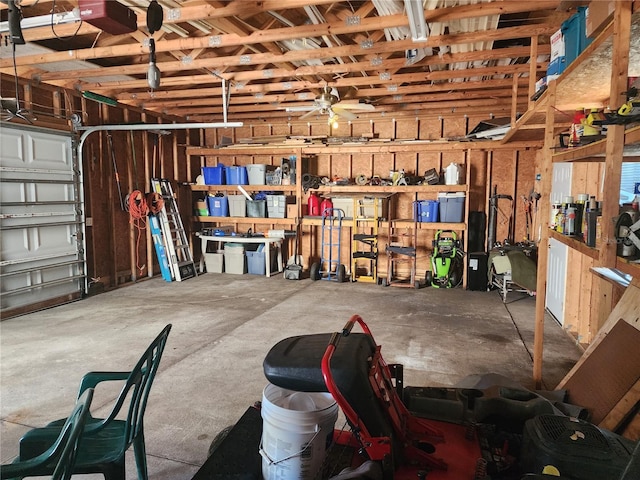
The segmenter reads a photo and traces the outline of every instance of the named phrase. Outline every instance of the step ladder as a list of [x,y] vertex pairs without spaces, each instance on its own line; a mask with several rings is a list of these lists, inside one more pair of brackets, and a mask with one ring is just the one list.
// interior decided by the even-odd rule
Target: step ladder
[[[164,202],[163,208],[156,215],[162,236],[162,241],[172,280],[180,281],[197,276],[196,268],[178,208],[170,181],[166,179],[151,179],[152,191],[161,195]],[[163,260],[159,257],[161,268],[163,270]],[[163,277],[167,280],[166,272],[162,271]],[[151,224],[155,226],[152,219]]]

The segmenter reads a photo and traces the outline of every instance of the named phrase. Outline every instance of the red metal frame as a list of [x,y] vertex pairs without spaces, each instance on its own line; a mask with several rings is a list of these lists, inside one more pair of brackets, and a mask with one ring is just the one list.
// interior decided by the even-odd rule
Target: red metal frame
[[408,411],[398,394],[393,382],[393,377],[389,368],[380,353],[380,346],[376,344],[369,328],[359,315],[353,315],[342,330],[333,334],[322,359],[322,373],[327,388],[353,427],[355,436],[372,461],[385,461],[393,458],[393,443],[391,437],[372,437],[364,424],[340,391],[333,378],[330,366],[332,357],[342,336],[348,336],[357,321],[365,334],[369,335],[376,346],[369,373],[369,380],[376,396],[385,410],[393,427],[397,442],[403,447],[398,458],[402,458],[407,463],[418,463],[423,466],[445,471],[448,467],[445,461],[430,454],[419,448],[420,443],[436,444],[445,442],[442,430],[434,426],[433,422],[415,417]]

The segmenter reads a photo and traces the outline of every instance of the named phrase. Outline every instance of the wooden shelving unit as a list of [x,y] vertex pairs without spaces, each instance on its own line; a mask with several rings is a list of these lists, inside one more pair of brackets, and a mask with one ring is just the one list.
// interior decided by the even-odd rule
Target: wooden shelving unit
[[[316,144],[294,145],[239,145],[221,148],[197,147],[187,147],[186,155],[210,158],[215,162],[239,165],[255,163],[279,164],[279,158],[295,156],[297,160],[295,185],[248,185],[242,187],[249,193],[260,191],[276,191],[295,196],[298,214],[296,218],[275,219],[269,218],[223,217],[199,216],[193,217],[194,222],[243,226],[247,228],[254,225],[281,225],[289,228],[297,224],[305,229],[302,234],[305,238],[307,249],[313,252],[317,243],[315,239],[322,224],[322,217],[305,217],[303,209],[307,195],[302,186],[302,173],[309,173],[332,177],[336,170],[344,170],[345,165],[349,165],[348,170],[355,176],[351,166],[353,156],[367,155],[370,172],[384,175],[389,169],[383,165],[389,157],[397,154],[406,159],[408,154],[415,156],[414,169],[418,171],[418,157],[425,152],[459,151],[462,158],[468,158],[468,149],[479,150],[496,147],[495,142],[450,142],[399,141],[362,144],[320,145]],[[439,192],[466,192],[465,213],[463,222],[421,223],[405,217],[408,212],[398,218],[392,218],[392,224],[386,219],[378,222],[382,237],[389,231],[391,225],[416,225],[417,231],[425,233],[421,248],[431,248],[430,232],[443,229],[466,233],[469,204],[469,187],[465,185],[406,185],[388,186],[323,185],[313,191],[322,196],[395,195],[403,196],[405,206],[417,200],[436,199]],[[191,192],[196,193],[218,192],[227,193],[238,192],[237,185],[191,185]],[[514,145],[498,146],[498,148],[513,149]],[[463,276],[463,284],[466,285],[466,267]],[[463,246],[466,250],[467,237],[465,233]],[[303,171],[305,164],[310,168],[309,172]],[[351,228],[351,224],[345,224],[343,228]],[[359,224],[365,226],[369,223],[364,221]],[[465,161],[468,169],[471,162]],[[467,179],[471,173],[467,170]],[[312,160],[302,161],[303,158]]]
[[336,185],[334,186],[320,186],[317,190],[320,194],[327,193],[343,194],[345,195],[361,193],[368,193],[372,194],[377,193],[429,193],[436,194],[439,192],[467,192],[467,185],[425,185],[405,186],[401,185],[397,186],[360,186],[354,185],[344,186]]
[[[272,191],[291,193],[296,192],[296,185],[241,185],[243,189],[249,192]],[[234,192],[239,193],[240,191],[237,185],[190,185],[192,191],[211,192]]]
[[[507,144],[516,141],[544,141],[542,153],[542,177],[541,194],[543,199],[550,199],[553,162],[601,162],[604,167],[603,204],[602,219],[613,218],[618,214],[618,195],[622,161],[633,161],[640,157],[640,127],[627,128],[620,125],[610,126],[606,139],[581,147],[557,151],[557,133],[566,130],[575,109],[619,107],[624,102],[628,76],[640,76],[640,12],[632,13],[632,2],[617,2],[613,20],[604,30],[563,73],[557,80],[550,82],[547,90],[515,124],[502,141]],[[588,296],[580,307],[578,330],[583,341],[590,342],[611,311],[611,286],[589,272],[591,266],[615,268],[632,275],[640,275],[640,267],[616,256],[616,242],[602,241],[598,249],[588,247],[580,240],[562,235],[548,228],[542,228],[539,248],[533,376],[537,386],[541,385],[543,342],[549,238],[553,238],[569,247],[572,271],[567,273],[572,282],[580,282],[567,287],[573,292]],[[602,221],[602,239],[615,238],[613,222]],[[549,219],[551,209],[548,201],[542,201],[539,214],[541,219]]]
[[550,237],[591,258],[597,260],[599,256],[599,251],[595,248],[590,247],[580,240],[570,236],[564,235],[553,230],[549,230],[549,235]]
[[194,220],[201,223],[233,224],[252,225],[258,224],[263,225],[271,224],[272,225],[292,225],[296,223],[296,219],[287,218],[247,217],[224,217],[202,216],[195,216]]

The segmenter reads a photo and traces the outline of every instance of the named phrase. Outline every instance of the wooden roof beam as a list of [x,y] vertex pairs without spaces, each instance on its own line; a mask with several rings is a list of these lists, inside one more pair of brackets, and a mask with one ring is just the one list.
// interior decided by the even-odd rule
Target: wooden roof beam
[[[280,40],[311,37],[334,34],[350,34],[361,32],[378,30],[390,27],[407,26],[409,21],[405,15],[390,15],[390,16],[362,18],[360,24],[354,25],[348,22],[338,22],[316,25],[307,25],[267,30],[254,32],[246,36],[234,34],[215,36],[215,44],[211,46],[212,36],[184,38],[163,41],[156,44],[156,53],[175,50],[189,50],[204,48],[239,46],[254,43],[274,42]],[[459,18],[537,10],[543,5],[547,7],[558,2],[503,2],[468,5],[425,11],[426,17],[437,11],[437,16],[426,21],[440,21],[449,20],[453,17]],[[141,45],[128,45],[84,49],[52,53],[45,55],[28,55],[17,59],[19,65],[48,63],[60,61],[97,59],[148,53],[148,48]],[[0,61],[0,68],[6,68],[10,63],[6,58]],[[415,44],[419,46],[435,46],[428,41]],[[199,20],[210,18],[201,13]],[[521,36],[530,37],[533,33]],[[487,10],[496,10],[492,14]],[[489,36],[487,40],[496,40]],[[235,5],[239,2],[234,2],[229,5]],[[557,27],[551,27],[552,32]],[[463,43],[454,41],[448,43]]]
[[[311,58],[322,58],[353,55],[365,53],[360,46],[343,46],[330,48],[289,51],[279,55],[268,53],[247,56],[241,55],[194,60],[187,65],[180,61],[159,63],[158,67],[162,73],[187,70],[196,70],[201,68],[214,69],[230,65],[237,66],[243,66],[303,60]],[[471,43],[479,41],[500,40],[528,37],[532,35],[549,34],[555,29],[547,25],[526,25],[528,26],[510,27],[488,32],[473,32],[464,34],[433,36],[428,41],[429,46],[448,45],[455,43]],[[147,69],[147,65],[131,65],[120,67],[109,67],[77,71],[76,77],[86,78],[93,76],[145,74]],[[367,54],[397,51],[403,51],[415,45],[410,39],[390,42],[380,42],[365,50]],[[40,75],[38,79],[45,82],[58,79],[67,79],[71,76],[69,72],[51,72]],[[32,63],[38,64],[36,60]]]

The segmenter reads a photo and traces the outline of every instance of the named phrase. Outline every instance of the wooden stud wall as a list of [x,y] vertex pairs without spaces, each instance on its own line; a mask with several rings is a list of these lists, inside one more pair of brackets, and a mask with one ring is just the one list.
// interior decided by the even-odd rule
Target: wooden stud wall
[[[168,136],[149,132],[111,132],[123,197],[136,188],[146,193],[150,177],[155,176],[172,180],[187,233],[191,236],[202,225],[190,222],[196,198],[185,184],[194,182],[202,166],[216,163],[214,158],[186,157],[184,145],[220,145],[225,137],[234,143],[243,138],[291,135],[336,135],[355,136],[377,134],[380,138],[438,140],[445,136],[462,136],[481,119],[456,118],[448,115],[444,117],[426,116],[418,117],[404,116],[397,119],[382,117],[373,120],[342,122],[338,130],[330,133],[328,125],[300,122],[246,125],[242,128],[199,131],[172,131]],[[138,243],[136,229],[130,225],[128,213],[121,209],[106,132],[95,132],[84,144],[86,216],[92,219],[92,226],[87,228],[88,275],[92,280],[93,291],[112,288],[158,274],[159,270],[149,233],[144,231]],[[359,146],[354,144],[352,153],[331,153],[316,161],[314,174],[352,177],[359,174],[387,176],[390,170],[404,169],[407,173],[423,175],[430,167],[440,171],[451,162],[470,163],[469,202],[470,210],[484,210],[488,193],[487,182],[496,180],[500,185],[499,191],[529,191],[533,182],[524,165],[532,154],[523,151],[516,155],[512,150],[489,152],[463,148],[456,151],[423,151],[372,154],[358,151]],[[82,111],[84,125],[136,123],[163,123],[162,118],[132,108],[112,107],[81,98],[76,94],[43,86],[26,85],[23,92],[30,101],[54,109],[62,116]],[[302,255],[308,258],[318,257],[320,246],[317,226],[305,226],[301,241]],[[428,257],[433,231],[424,230],[418,236],[418,276],[422,277],[428,265]],[[413,198],[408,194],[391,201],[393,218],[413,218]],[[239,156],[235,157],[225,156],[223,161],[229,163],[263,163],[279,165],[281,155]],[[68,122],[43,119],[41,125],[69,130]],[[344,248],[342,261],[349,265],[350,248]],[[385,274],[386,261],[383,256],[379,262],[380,274]],[[298,210],[301,215],[307,210],[303,200]],[[198,254],[199,242],[192,242],[194,253]],[[255,224],[255,228],[268,228],[269,224]],[[514,186],[515,177],[524,179]],[[133,167],[133,151],[138,165]],[[382,231],[381,242],[386,242]],[[342,239],[350,239],[349,233]],[[499,231],[498,238],[505,235]]]

